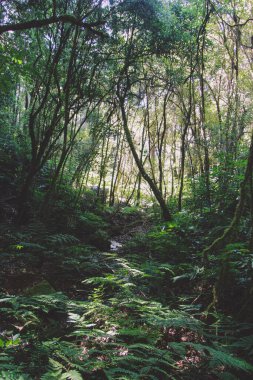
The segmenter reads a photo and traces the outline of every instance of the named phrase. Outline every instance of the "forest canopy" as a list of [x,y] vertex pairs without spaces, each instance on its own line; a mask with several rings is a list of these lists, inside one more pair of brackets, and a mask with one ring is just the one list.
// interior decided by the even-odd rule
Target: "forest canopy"
[[253,105],[253,5],[252,1],[228,0],[2,0],[0,6],[0,258],[1,262],[0,297],[0,314],[3,324],[0,335],[0,378],[5,380],[54,379],[207,379],[252,379],[253,325],[252,251],[253,247],[253,132],[252,127]]

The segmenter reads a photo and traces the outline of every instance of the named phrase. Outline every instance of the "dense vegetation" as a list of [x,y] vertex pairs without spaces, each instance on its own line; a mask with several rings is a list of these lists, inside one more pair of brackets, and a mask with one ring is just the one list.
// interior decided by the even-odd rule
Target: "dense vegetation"
[[252,121],[253,108],[252,67],[252,1],[225,0],[2,0],[0,4],[0,202],[0,380],[79,380],[83,379],[160,380],[232,380],[253,378],[253,144]]

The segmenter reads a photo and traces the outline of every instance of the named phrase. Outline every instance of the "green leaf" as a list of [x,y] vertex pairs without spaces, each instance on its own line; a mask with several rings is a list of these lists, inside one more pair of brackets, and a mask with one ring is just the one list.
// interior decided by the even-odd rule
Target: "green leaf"
[[82,375],[77,371],[75,370],[71,370],[63,374],[62,375],[60,379],[63,380],[83,380],[83,379]]

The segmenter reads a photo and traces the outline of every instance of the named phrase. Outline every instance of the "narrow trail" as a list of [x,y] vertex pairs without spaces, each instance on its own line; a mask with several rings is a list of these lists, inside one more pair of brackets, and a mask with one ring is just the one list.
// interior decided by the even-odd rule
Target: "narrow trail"
[[140,234],[145,234],[149,231],[153,224],[146,218],[141,215],[135,216],[137,217],[130,216],[124,220],[115,220],[114,223],[115,224],[112,228],[112,230],[115,230],[110,239],[110,251],[115,252],[120,252],[126,243],[136,236]]

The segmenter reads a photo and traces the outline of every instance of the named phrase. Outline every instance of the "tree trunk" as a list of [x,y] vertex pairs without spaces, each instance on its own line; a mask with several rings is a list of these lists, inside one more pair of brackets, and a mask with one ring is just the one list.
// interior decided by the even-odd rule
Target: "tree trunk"
[[183,131],[181,143],[181,161],[180,180],[180,185],[178,199],[178,211],[181,211],[182,209],[182,198],[184,182],[185,161],[185,141],[186,135],[188,128],[188,124],[186,124]]
[[134,143],[132,139],[131,133],[129,129],[128,124],[125,108],[124,101],[124,97],[120,96],[119,92],[118,94],[119,102],[122,116],[123,126],[126,138],[135,161],[140,173],[143,178],[149,185],[153,193],[161,208],[162,215],[164,220],[169,222],[172,218],[170,211],[160,191],[153,180],[152,179],[146,172],[141,161],[135,148]]
[[251,142],[249,152],[244,178],[241,184],[240,189],[240,195],[232,221],[228,228],[224,231],[223,235],[218,238],[209,246],[203,250],[203,256],[204,264],[208,264],[208,254],[224,247],[228,243],[230,238],[238,224],[240,220],[247,195],[247,185],[250,185],[251,175],[252,177],[253,163],[253,131],[251,137]]
[[34,178],[38,170],[35,165],[31,165],[31,166],[24,182],[19,195],[18,199],[17,212],[17,216],[16,221],[18,225],[22,225],[26,218],[27,204],[27,203],[29,196],[30,190],[33,183]]

